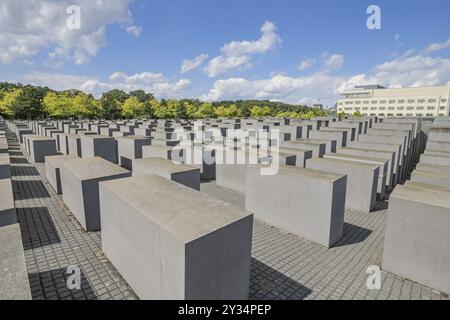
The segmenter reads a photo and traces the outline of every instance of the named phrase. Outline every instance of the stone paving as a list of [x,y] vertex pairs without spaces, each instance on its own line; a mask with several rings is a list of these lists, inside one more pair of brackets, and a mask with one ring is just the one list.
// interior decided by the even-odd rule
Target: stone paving
[[[254,229],[250,294],[250,299],[419,299],[449,299],[445,295],[394,275],[382,272],[382,290],[369,290],[366,285],[367,268],[372,265],[380,265],[382,254],[387,203],[380,203],[377,211],[370,214],[347,210],[344,237],[334,248],[328,249],[258,221],[254,222]],[[101,253],[101,232],[84,232],[79,224],[45,179],[44,164],[33,165],[25,158],[16,140],[9,135],[8,138],[13,178],[12,179],[16,207],[21,228],[26,260],[33,299],[137,299],[134,293],[111,264]],[[218,187],[213,183],[203,183],[201,191],[243,207],[245,197],[238,193]],[[82,274],[81,290],[69,290],[66,285],[67,268],[74,265],[80,267]]]

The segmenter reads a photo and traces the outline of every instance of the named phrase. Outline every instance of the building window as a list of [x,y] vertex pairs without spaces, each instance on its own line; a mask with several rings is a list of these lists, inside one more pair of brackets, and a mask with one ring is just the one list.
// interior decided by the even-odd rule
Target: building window
[[377,104],[379,102],[375,100],[374,100],[370,102],[373,104]]
[[410,106],[409,107],[408,105],[407,110],[414,110],[414,107]]
[[446,103],[447,101],[447,99],[441,99],[442,104],[443,103]]
[[362,110],[366,110],[365,111],[369,109],[368,107],[363,107]]
[[359,105],[360,103],[361,105],[361,101],[355,101],[355,104]]
[[383,107],[380,107],[379,110],[385,110],[387,108]]
[[379,108],[375,107],[371,107],[370,110],[377,110]]
[[380,102],[381,104],[385,104],[388,102],[385,100],[381,100]]
[[441,107],[438,109],[443,110],[447,109],[445,108],[447,107]]
[[395,104],[396,102],[396,100],[389,100],[389,104]]
[[415,100],[411,99],[407,101],[409,102],[407,103],[415,103]]
[[391,106],[387,108],[389,109],[387,110],[394,110],[396,108]]
[[363,101],[363,104],[369,104],[369,102],[370,101],[367,100]]
[[428,102],[431,103],[435,103],[436,101],[436,99],[428,99]]
[[403,104],[401,103],[405,103],[405,100],[401,99],[402,100],[398,100],[398,103]]
[[424,110],[424,107],[423,106],[419,106],[418,108],[417,106],[417,110]]
[[400,110],[404,110],[404,107],[399,107],[396,109]]
[[436,107],[429,106],[428,105],[427,110],[434,110],[435,108]]

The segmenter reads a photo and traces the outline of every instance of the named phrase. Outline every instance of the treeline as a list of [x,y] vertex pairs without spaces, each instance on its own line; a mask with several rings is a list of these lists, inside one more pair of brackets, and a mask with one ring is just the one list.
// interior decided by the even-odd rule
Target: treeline
[[157,100],[152,93],[148,93],[142,90],[132,91],[128,93],[116,89],[104,93],[101,98],[97,99],[91,95],[78,90],[56,91],[46,87],[16,84],[2,82],[0,86],[0,115],[7,118],[23,119],[68,118],[99,118],[112,120],[125,118],[191,119],[214,118],[251,117],[257,118],[271,116],[308,119],[317,116],[326,116],[325,111],[300,105],[293,105],[277,102],[254,100],[224,101],[218,102],[204,102],[195,99],[167,100],[163,99]]

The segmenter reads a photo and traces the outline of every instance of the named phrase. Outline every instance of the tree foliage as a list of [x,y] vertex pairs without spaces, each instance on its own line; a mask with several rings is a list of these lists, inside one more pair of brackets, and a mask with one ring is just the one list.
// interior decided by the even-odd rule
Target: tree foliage
[[305,119],[326,115],[325,111],[311,108],[301,105],[294,105],[264,100],[248,100],[209,102],[203,102],[197,99],[165,100],[166,99],[157,100],[153,94],[139,89],[128,93],[117,89],[106,92],[98,99],[89,94],[76,90],[57,91],[44,87],[17,84],[2,82],[0,86],[0,114],[4,117],[42,119],[47,117],[54,118],[101,118],[108,119],[133,118],[188,119],[253,117],[258,118],[272,116]]

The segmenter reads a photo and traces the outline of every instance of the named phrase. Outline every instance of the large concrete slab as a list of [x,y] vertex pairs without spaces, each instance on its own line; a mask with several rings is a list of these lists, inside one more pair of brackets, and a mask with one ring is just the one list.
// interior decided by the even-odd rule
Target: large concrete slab
[[0,300],[31,300],[31,294],[24,254],[20,226],[18,223],[0,228],[0,281]]
[[433,189],[407,186],[398,186],[390,196],[383,257],[383,269],[409,279],[447,293],[450,293],[450,253],[448,249],[450,245],[450,192]]
[[346,207],[363,212],[370,212],[376,204],[377,189],[379,173],[379,166],[374,164],[359,163],[333,159],[324,159],[315,158],[307,160],[306,167],[310,169],[325,171],[325,172],[342,174],[348,176],[347,180]]
[[11,181],[11,179],[0,179],[0,227],[9,225],[17,223],[17,216],[15,207],[14,202],[14,196]]
[[55,155],[57,154],[56,145],[56,140],[48,137],[38,136],[29,136],[28,138],[30,157],[31,162],[36,163],[45,163],[45,157]]
[[161,177],[153,175],[143,175],[136,177],[100,183],[100,192],[102,216],[102,248],[104,253],[141,299],[185,299],[189,300],[206,299],[247,299],[249,294],[250,267],[253,217],[241,209]]
[[100,220],[100,210],[98,189],[100,181],[112,180],[131,176],[131,172],[111,163],[99,157],[90,158],[67,160],[62,163],[60,168],[61,184],[63,192],[63,200],[64,202],[86,231],[97,231],[101,229]]
[[299,236],[327,247],[331,247],[342,237],[344,221],[345,203],[347,178],[343,175],[333,174],[307,169],[285,166],[281,166],[278,174],[271,176],[261,175],[259,166],[249,166],[247,170],[246,189],[245,195],[246,210],[254,214],[256,218]]
[[72,155],[57,155],[55,156],[49,156],[45,157],[45,167],[46,177],[48,181],[55,191],[59,194],[63,194],[61,183],[60,171],[61,165],[64,161],[70,160],[77,159],[77,157]]
[[112,137],[96,135],[81,135],[81,144],[82,156],[83,158],[100,157],[115,164],[118,163],[117,152],[117,147],[116,140]]
[[177,164],[170,160],[159,158],[147,158],[143,159],[137,159],[133,160],[133,176],[136,176],[146,174],[154,174],[184,185],[199,191],[200,189],[200,169],[191,165],[181,164]]
[[119,164],[124,168],[131,171],[132,169],[132,164],[134,159],[143,159],[143,151],[142,153],[143,146],[151,145],[151,139],[143,136],[128,136],[126,137],[117,138],[117,142],[118,156]]

